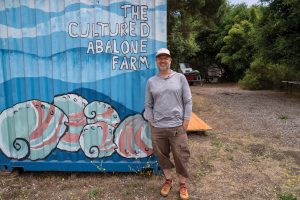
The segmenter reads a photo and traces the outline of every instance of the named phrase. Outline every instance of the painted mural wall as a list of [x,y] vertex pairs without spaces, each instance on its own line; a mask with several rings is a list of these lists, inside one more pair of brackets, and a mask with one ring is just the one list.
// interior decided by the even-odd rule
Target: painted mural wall
[[148,78],[156,74],[155,55],[156,50],[166,46],[166,1],[156,0],[121,1],[95,0],[0,0],[0,142],[0,161],[4,164],[12,160],[25,161],[42,161],[70,159],[72,161],[82,160],[86,161],[112,158],[116,161],[127,160],[131,158],[140,159],[152,157],[153,153],[150,135],[150,127],[143,117],[145,89]]

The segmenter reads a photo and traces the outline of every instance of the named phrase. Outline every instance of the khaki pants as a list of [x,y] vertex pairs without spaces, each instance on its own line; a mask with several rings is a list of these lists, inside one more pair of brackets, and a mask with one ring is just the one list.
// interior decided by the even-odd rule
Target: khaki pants
[[187,139],[187,134],[183,126],[172,127],[166,128],[158,128],[151,125],[151,136],[154,153],[157,157],[159,165],[163,169],[169,169],[174,168],[174,165],[170,159],[170,151],[172,151],[173,156],[175,164],[176,172],[184,177],[188,178],[189,174],[187,168],[188,163],[190,156],[190,152],[188,146]]

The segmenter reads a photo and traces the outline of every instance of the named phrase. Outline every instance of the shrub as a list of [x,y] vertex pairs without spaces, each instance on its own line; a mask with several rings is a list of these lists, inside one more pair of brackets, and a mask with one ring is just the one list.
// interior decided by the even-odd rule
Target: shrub
[[239,82],[239,84],[242,88],[247,89],[255,90],[260,89],[270,89],[279,88],[283,86],[282,82],[280,81],[287,80],[296,80],[298,76],[297,74],[298,72],[294,68],[294,70],[284,65],[268,63],[263,61],[261,58],[256,58],[251,64],[249,69],[247,69],[245,75]]

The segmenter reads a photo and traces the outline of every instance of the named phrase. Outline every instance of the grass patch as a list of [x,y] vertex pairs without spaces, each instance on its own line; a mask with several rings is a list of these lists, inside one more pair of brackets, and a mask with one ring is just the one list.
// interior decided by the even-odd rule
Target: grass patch
[[196,175],[197,177],[201,177],[205,175],[207,172],[207,170],[205,168],[201,167],[196,170]]
[[236,145],[230,146],[231,145],[226,145],[224,148],[225,151],[231,153],[235,150],[239,149],[238,148]]
[[88,198],[91,199],[96,199],[96,198],[100,193],[100,189],[98,188],[95,188],[91,189],[88,193]]
[[282,114],[277,117],[282,120],[287,120],[288,119],[288,115]]
[[235,158],[231,155],[227,156],[227,159],[231,161],[235,160],[233,159]]
[[127,188],[124,188],[123,192],[122,190],[123,195],[129,195],[133,194],[133,192],[131,188],[125,187]]
[[214,139],[211,141],[211,145],[217,148],[220,148],[222,146],[222,142],[218,139]]
[[278,199],[281,200],[297,200],[297,199],[293,194],[286,192],[282,193],[279,193],[277,196]]
[[272,155],[273,154],[269,151],[267,151],[263,153],[262,156],[264,158],[270,158]]
[[213,167],[213,166],[210,162],[210,160],[206,159],[204,159],[200,161],[200,165],[197,169],[195,173],[198,178],[203,176],[209,172],[210,172]]
[[150,177],[154,174],[154,170],[150,168],[146,168],[142,169],[142,170],[137,172],[136,174],[141,175],[139,176]]

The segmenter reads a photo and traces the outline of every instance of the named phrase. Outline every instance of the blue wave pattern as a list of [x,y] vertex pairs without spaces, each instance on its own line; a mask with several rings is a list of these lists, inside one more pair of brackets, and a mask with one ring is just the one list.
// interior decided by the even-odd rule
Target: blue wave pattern
[[[0,24],[1,32],[7,32],[7,37],[0,37],[0,83],[4,83],[9,80],[16,78],[27,77],[45,77],[66,82],[75,83],[83,83],[92,82],[116,76],[125,73],[130,73],[126,77],[126,82],[127,86],[138,84],[132,80],[134,79],[131,72],[145,70],[146,76],[142,79],[148,79],[155,69],[155,57],[154,52],[160,48],[166,46],[166,37],[161,40],[156,40],[156,38],[147,38],[147,43],[146,52],[142,53],[129,53],[125,55],[113,53],[87,54],[87,48],[88,42],[95,42],[96,38],[72,38],[67,31],[67,24],[71,21],[84,24],[91,22],[105,21],[115,23],[120,23],[128,21],[124,16],[124,10],[121,5],[136,5],[136,1],[92,1],[88,0],[80,1],[57,1],[34,1],[34,6],[29,3],[25,4],[18,4],[15,2],[5,1],[0,4]],[[147,13],[148,23],[151,29],[152,36],[160,37],[166,34],[163,24],[156,25],[157,22],[166,24],[165,17],[160,17],[159,13],[165,13],[166,7],[166,2],[159,1],[139,1],[141,5],[148,5]],[[123,57],[130,63],[130,56],[138,57],[143,56],[147,57],[147,65],[144,63],[134,65],[141,68],[134,69],[112,69],[112,56],[119,56],[117,68],[119,67]],[[107,36],[99,38],[105,43],[114,39],[119,45],[122,41],[141,40],[140,36],[132,37],[128,36],[122,36],[111,37]],[[109,89],[119,88],[121,81],[111,82]],[[29,28],[33,29],[33,35],[29,35],[30,31],[25,34],[24,30]],[[42,86],[49,87],[54,87],[49,83],[43,83]],[[108,92],[103,89],[97,91],[102,93],[107,94]],[[54,20],[54,19],[60,16],[63,21]],[[16,94],[15,99],[19,99],[20,94]],[[49,30],[54,27],[58,27],[53,31]],[[132,15],[128,11],[128,19]],[[16,84],[14,88],[22,87]],[[144,87],[139,92],[144,93]],[[91,9],[88,13],[85,9]],[[115,20],[113,16],[119,16]],[[117,97],[118,100],[124,97]],[[45,23],[43,27],[39,25]],[[140,83],[145,84],[145,80]],[[4,92],[1,96],[4,98]]]
[[[127,4],[135,5],[128,1],[114,3],[110,3],[108,7],[100,4],[100,1],[95,1],[95,4],[91,5],[88,5],[84,3],[76,3],[66,6],[62,11],[52,12],[46,12],[40,9],[36,8],[34,9],[27,6],[21,6],[14,8],[8,8],[0,10],[0,24],[6,25],[17,28],[31,27],[35,27],[37,24],[45,22],[49,20],[54,17],[57,17],[65,15],[65,13],[79,10],[81,8],[97,8],[111,12],[116,14],[120,16],[124,16],[124,11],[119,9],[122,5]],[[62,0],[52,1],[49,1],[49,7],[58,10],[60,9],[57,6],[61,4]],[[153,8],[149,8],[149,11],[164,11],[167,5],[158,5]],[[17,13],[22,13],[22,15],[27,17],[23,19],[16,19],[21,21],[12,21],[14,20],[5,21],[8,19],[12,19]],[[31,20],[35,18],[35,21]]]
[[[74,48],[61,53],[55,54],[50,57],[41,57],[17,51],[0,50],[0,64],[2,68],[0,74],[0,83],[4,82],[12,78],[25,77],[45,77],[58,79],[64,81],[76,83],[87,82],[93,82],[93,81],[107,78],[128,72],[148,70],[145,64],[141,63],[141,70],[138,69],[138,63],[135,64],[136,70],[124,69],[120,70],[120,67],[112,70],[112,56],[115,54],[109,54],[105,53],[101,54],[86,54],[86,48]],[[153,65],[155,64],[155,55],[153,54],[146,57],[149,65],[149,69],[153,69]],[[128,63],[130,63],[130,57],[125,57]],[[123,55],[119,60],[120,63],[123,59]],[[25,61],[27,65],[23,65]]]
[[[9,108],[20,103],[35,99],[47,103],[51,104],[55,96],[71,93],[77,94],[86,98],[88,102],[97,101],[106,102],[114,107],[118,112],[120,119],[123,120],[130,115],[141,114],[144,109],[145,86],[148,78],[156,74],[158,70],[155,66],[155,52],[160,48],[166,46],[166,1],[161,0],[151,1],[144,0],[138,1],[125,1],[115,0],[111,1],[93,0],[77,0],[18,1],[6,1],[0,0],[0,112],[4,112]],[[138,34],[134,37],[127,35],[111,37],[107,36],[70,37],[68,26],[71,21],[79,24],[78,30],[84,29],[86,25],[103,21],[111,24],[122,23],[129,23],[129,21],[135,21],[139,30],[142,19],[132,20],[130,11],[127,18],[124,17],[124,10],[120,7],[125,4],[134,6],[147,5],[147,23],[151,29],[149,35],[145,38]],[[95,44],[98,39],[104,43],[115,40],[118,46],[125,41],[139,41],[143,39],[147,40],[144,52],[130,52],[125,55],[121,53],[109,52],[92,54],[87,52],[89,42]],[[54,158],[58,161],[69,159],[73,161],[82,160],[89,162],[81,150],[77,152],[64,152],[54,148],[53,152],[43,161],[50,161]],[[142,57],[147,59],[147,64],[135,62],[139,67],[132,68],[130,64],[122,70],[120,66],[124,59],[128,63],[132,62],[131,57],[138,58]],[[128,160],[115,154],[110,158],[102,158],[103,162],[121,161]],[[117,67],[113,69],[113,56],[118,56]],[[7,158],[3,157],[0,150],[0,161],[4,163],[10,162]],[[115,165],[110,168],[116,169]],[[0,171],[2,166],[0,163]]]

